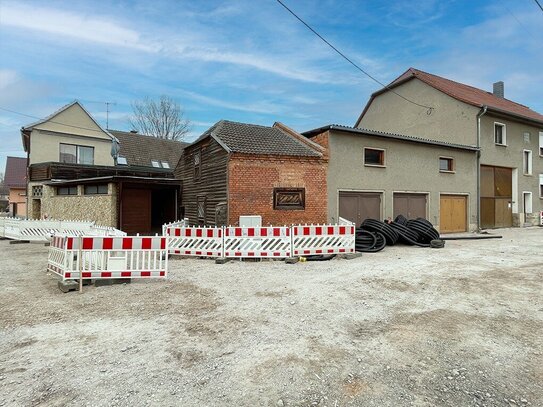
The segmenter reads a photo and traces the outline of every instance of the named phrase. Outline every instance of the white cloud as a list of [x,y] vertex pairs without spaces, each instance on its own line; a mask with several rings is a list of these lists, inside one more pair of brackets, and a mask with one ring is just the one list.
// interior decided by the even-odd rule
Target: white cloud
[[136,49],[144,51],[156,51],[160,48],[156,45],[144,42],[138,32],[121,26],[109,18],[85,15],[43,7],[34,7],[12,2],[6,2],[1,5],[0,23],[5,26],[11,26],[28,30],[43,32],[73,39]]

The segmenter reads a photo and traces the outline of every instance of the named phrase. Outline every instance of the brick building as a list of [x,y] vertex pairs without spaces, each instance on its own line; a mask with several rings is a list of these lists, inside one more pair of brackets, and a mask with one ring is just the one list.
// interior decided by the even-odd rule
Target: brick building
[[323,148],[280,123],[276,123],[271,127],[240,123],[222,120],[215,124],[184,150],[183,155],[175,172],[176,177],[183,180],[181,211],[191,224],[212,225],[238,225],[240,215],[261,215],[263,225],[273,224],[324,223],[327,217],[326,177],[327,161]]

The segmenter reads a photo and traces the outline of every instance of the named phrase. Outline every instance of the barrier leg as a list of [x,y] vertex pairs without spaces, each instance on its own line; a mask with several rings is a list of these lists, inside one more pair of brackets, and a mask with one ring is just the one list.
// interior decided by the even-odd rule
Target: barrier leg
[[80,235],[78,239],[79,240],[78,255],[78,260],[79,280],[79,293],[82,294],[83,292],[83,284],[82,271],[83,267],[82,252],[82,238]]

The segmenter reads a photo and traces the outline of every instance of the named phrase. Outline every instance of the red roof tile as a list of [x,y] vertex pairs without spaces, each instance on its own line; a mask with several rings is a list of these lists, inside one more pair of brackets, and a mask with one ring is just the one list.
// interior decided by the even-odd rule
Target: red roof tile
[[8,187],[14,187],[14,188],[26,186],[26,178],[27,158],[11,157],[7,157],[6,164],[4,179],[4,184]]
[[[417,78],[432,87],[460,101],[477,107],[488,106],[491,110],[493,109],[516,116],[518,116],[543,123],[543,115],[533,110],[526,106],[504,98],[497,97],[493,93],[454,81],[413,68],[409,68],[406,72],[392,82],[388,87],[393,87],[413,78]],[[385,87],[382,91],[386,91]],[[382,93],[380,91],[375,93]]]

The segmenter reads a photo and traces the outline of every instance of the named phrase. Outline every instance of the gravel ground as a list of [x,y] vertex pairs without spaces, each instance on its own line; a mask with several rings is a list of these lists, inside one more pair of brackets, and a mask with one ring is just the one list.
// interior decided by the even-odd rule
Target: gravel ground
[[13,406],[330,406],[543,406],[543,228],[493,230],[505,238],[479,241],[448,241],[444,250],[397,246],[352,260],[299,263],[291,266],[280,262],[232,262],[219,266],[208,260],[189,259],[171,260],[168,281],[140,280],[127,284],[102,287],[86,286],[83,294],[59,292],[55,277],[45,272],[47,248],[36,244],[13,245],[0,240],[0,405]]

